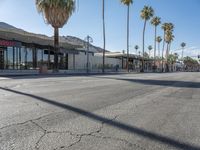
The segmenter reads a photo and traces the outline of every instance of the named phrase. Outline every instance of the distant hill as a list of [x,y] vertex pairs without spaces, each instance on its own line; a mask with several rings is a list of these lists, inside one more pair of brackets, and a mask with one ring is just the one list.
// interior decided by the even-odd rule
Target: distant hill
[[3,22],[0,22],[0,28],[9,29],[17,29],[17,28],[13,26]]
[[[86,45],[86,41],[83,40],[79,38],[72,36],[65,36],[67,37],[63,36],[62,38],[66,38],[64,39],[70,42],[75,43],[79,45],[85,46]],[[90,51],[92,51],[96,53],[100,53],[103,52],[103,49],[99,47],[95,46],[91,44],[90,45]],[[107,49],[106,52],[109,52]]]

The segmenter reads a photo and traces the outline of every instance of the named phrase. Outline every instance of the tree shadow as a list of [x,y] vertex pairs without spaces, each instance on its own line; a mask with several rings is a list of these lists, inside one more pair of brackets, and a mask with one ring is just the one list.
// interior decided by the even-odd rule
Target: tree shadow
[[172,147],[181,149],[186,150],[200,150],[200,147],[196,145],[194,145],[176,140],[166,136],[162,135],[143,129],[123,123],[119,121],[111,120],[109,119],[82,109],[58,102],[42,97],[26,93],[2,87],[0,87],[0,89],[6,91],[21,95],[25,96],[30,97],[36,100],[53,105],[60,108],[65,109],[77,114],[88,118],[98,122],[103,122],[106,124],[111,126],[125,131],[130,133],[135,134],[144,138],[147,139],[167,145],[171,146]]
[[200,88],[200,84],[199,82],[185,81],[169,80],[162,80],[146,79],[133,79],[121,78],[105,77],[97,77],[99,78],[110,79],[119,80],[132,82],[141,84],[145,85],[149,85],[164,86],[173,87],[188,88]]

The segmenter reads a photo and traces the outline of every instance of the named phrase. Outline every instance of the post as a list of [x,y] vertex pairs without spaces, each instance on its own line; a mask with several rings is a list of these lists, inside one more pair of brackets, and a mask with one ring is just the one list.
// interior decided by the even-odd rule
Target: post
[[75,54],[73,52],[73,69],[75,72]]
[[129,14],[130,5],[128,5],[127,14],[127,72],[129,72],[129,16],[130,12]]
[[87,62],[86,66],[87,70],[87,75],[89,72],[89,36],[87,36]]
[[102,10],[103,8],[102,12],[103,26],[103,60],[102,73],[106,72],[105,71],[105,51],[106,41],[105,37],[106,39],[105,32],[105,1],[103,0],[103,5]]

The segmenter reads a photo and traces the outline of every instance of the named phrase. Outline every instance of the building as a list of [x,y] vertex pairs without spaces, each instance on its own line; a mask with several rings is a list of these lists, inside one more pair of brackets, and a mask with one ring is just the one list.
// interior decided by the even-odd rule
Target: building
[[[41,66],[45,65],[49,68],[47,69],[53,69],[54,57],[53,38],[42,35],[30,33],[20,29],[18,29],[9,25],[4,23],[0,23],[0,69],[11,69],[15,70],[22,69],[36,69],[40,67]],[[60,38],[60,42],[59,63],[59,68],[62,69],[69,69],[69,64],[71,60],[73,65],[74,63],[75,65],[75,59],[74,61],[75,56],[82,52],[81,50],[77,50],[77,48],[79,48],[83,46],[77,44],[71,43],[65,39],[64,38]]]
[[[14,27],[5,23],[0,22],[0,72],[12,70],[12,71],[25,70],[36,70],[36,72],[40,68],[46,67],[46,70],[52,70],[54,63],[54,41],[53,37],[49,37],[44,35],[31,33]],[[87,71],[100,72],[102,69],[102,61],[103,63],[102,55],[103,49],[89,44],[89,50],[86,49],[86,42],[78,38],[70,36],[63,36],[59,38],[59,43],[60,47],[59,54],[59,69],[66,71],[79,71],[83,72]],[[105,67],[106,71],[115,71],[120,69],[122,70],[127,68],[126,59],[127,61],[127,55],[123,53],[115,53],[106,51]],[[141,67],[141,62],[142,58],[137,55],[130,54],[129,61],[129,68],[134,71],[139,71]],[[145,58],[145,66],[146,70],[151,68],[152,61]]]

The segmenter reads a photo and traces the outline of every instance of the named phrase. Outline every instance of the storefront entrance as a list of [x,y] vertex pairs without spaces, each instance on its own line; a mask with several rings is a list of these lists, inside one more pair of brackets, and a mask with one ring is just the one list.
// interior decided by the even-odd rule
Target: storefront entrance
[[0,69],[4,69],[4,49],[2,48],[0,48]]

